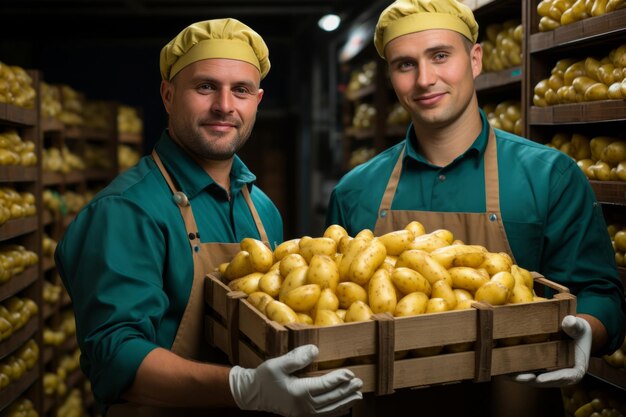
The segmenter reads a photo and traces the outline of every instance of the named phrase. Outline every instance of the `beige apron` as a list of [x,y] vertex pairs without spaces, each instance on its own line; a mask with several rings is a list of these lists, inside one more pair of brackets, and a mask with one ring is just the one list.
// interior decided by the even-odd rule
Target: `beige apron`
[[[182,192],[178,191],[157,153],[153,151],[152,156],[173,194],[173,198],[179,207],[185,226],[193,256],[194,274],[188,303],[185,309],[172,346],[171,351],[184,358],[205,361],[210,357],[225,357],[216,352],[210,352],[210,347],[203,340],[204,296],[203,292],[206,275],[213,272],[221,263],[229,261],[240,249],[239,243],[201,243],[197,225],[188,199]],[[205,417],[210,415],[221,416],[245,416],[251,413],[235,409],[208,409],[164,408],[144,406],[128,403],[112,405],[107,412],[107,417],[129,417],[200,416]],[[251,199],[248,188],[245,184],[241,191],[253,217],[262,242],[269,242],[265,229]]]
[[[538,390],[507,381],[502,378],[495,378],[491,383],[474,383],[470,382],[430,387],[424,389],[402,390],[391,395],[375,397],[368,395],[365,400],[355,406],[352,416],[400,415],[402,410],[411,409],[415,411],[414,415],[429,416],[504,416],[508,417],[521,416],[533,417],[557,415],[544,403],[541,410],[527,409],[537,405],[537,398],[527,396],[537,394]],[[400,155],[392,172],[380,205],[374,234],[378,236],[393,231],[402,229],[410,222],[416,220],[423,224],[427,232],[442,228],[452,231],[455,239],[459,239],[468,244],[484,245],[490,252],[505,252],[513,257],[501,218],[499,194],[498,167],[495,133],[490,129],[484,160],[486,205],[486,213],[442,212],[399,210],[390,210],[401,175],[404,151]],[[560,393],[556,390],[557,406],[560,406]],[[550,391],[555,395],[555,390],[545,390],[544,394]],[[553,414],[542,414],[544,410]]]

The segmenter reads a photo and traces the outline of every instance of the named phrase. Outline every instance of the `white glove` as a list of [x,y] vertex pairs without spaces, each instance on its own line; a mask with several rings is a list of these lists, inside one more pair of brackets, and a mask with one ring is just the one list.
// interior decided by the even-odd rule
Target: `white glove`
[[516,375],[513,379],[517,382],[526,383],[539,387],[560,387],[574,384],[580,381],[587,372],[591,349],[592,339],[592,332],[590,324],[584,319],[570,315],[564,317],[562,324],[562,328],[565,333],[574,339],[575,345],[575,352],[574,367],[549,372],[536,375],[533,373],[525,373]]
[[270,359],[264,362],[255,369],[247,369],[237,366],[232,368],[229,375],[230,388],[234,398],[240,409],[268,411],[285,416],[295,416],[318,415],[324,416],[337,415],[342,411],[346,411],[355,401],[362,399],[362,394],[359,390],[363,384],[362,380],[356,377],[350,370],[340,369],[318,377],[308,377],[300,378],[291,374],[311,364],[318,354],[318,348],[314,345],[305,345],[297,348],[280,357]]

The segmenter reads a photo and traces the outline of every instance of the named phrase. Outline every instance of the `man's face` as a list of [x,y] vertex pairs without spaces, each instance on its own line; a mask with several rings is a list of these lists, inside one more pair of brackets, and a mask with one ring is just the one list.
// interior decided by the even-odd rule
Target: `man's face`
[[244,145],[251,133],[256,117],[257,107],[263,96],[263,90],[259,89],[260,73],[253,65],[243,61],[228,59],[204,59],[191,64],[182,69],[171,82],[163,81],[161,87],[161,94],[166,110],[169,115],[169,132],[173,139],[197,158],[207,160],[228,160]]
[[466,111],[475,91],[473,80],[481,72],[482,52],[480,45],[470,46],[463,36],[451,30],[435,29],[403,35],[386,44],[385,54],[389,67],[391,81],[399,101],[410,113],[414,124],[425,127],[434,128],[444,127],[453,123]]

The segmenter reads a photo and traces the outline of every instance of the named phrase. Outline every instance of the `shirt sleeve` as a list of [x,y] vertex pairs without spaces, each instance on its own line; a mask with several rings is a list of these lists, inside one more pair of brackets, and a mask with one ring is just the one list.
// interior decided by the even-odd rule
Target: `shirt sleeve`
[[55,256],[58,269],[72,300],[77,326],[77,337],[82,353],[81,364],[92,385],[95,397],[100,403],[109,404],[118,402],[121,395],[133,382],[137,369],[147,354],[156,347],[156,329],[168,306],[168,299],[163,290],[162,276],[165,253],[164,237],[156,222],[135,204],[122,197],[106,197],[91,204],[77,216],[58,245]]
[[562,172],[553,174],[551,181],[550,200],[547,219],[541,270],[551,279],[568,287],[577,298],[577,312],[592,315],[603,323],[608,333],[608,341],[603,353],[615,351],[623,341],[626,318],[623,287],[616,268],[615,257],[608,233],[601,205],[597,203],[594,192],[582,171],[572,162]]

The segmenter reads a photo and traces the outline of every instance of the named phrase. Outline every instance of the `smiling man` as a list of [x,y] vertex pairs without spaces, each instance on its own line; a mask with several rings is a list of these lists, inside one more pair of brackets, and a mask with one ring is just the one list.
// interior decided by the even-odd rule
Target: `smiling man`
[[[450,388],[421,390],[407,394],[410,403],[433,404],[424,415],[491,415],[491,405],[500,400],[509,401],[506,413],[494,415],[521,416],[557,415],[554,410],[536,401],[525,401],[520,389],[530,395],[549,395],[557,408],[561,402],[559,391],[536,391],[528,386],[557,387],[577,382],[585,375],[591,353],[613,352],[623,340],[626,321],[623,286],[618,276],[611,245],[602,211],[584,174],[567,155],[532,141],[491,127],[478,104],[474,83],[482,68],[482,49],[478,42],[478,25],[470,8],[454,0],[396,0],[381,13],[375,31],[374,44],[380,56],[387,61],[391,83],[400,103],[412,116],[404,140],[346,174],[335,187],[330,199],[327,224],[341,224],[353,236],[363,229],[371,229],[377,235],[404,228],[410,221],[418,220],[429,231],[441,228],[452,230],[456,239],[484,246],[493,252],[506,252],[522,267],[537,272],[569,288],[577,297],[577,316],[566,316],[562,329],[576,341],[576,362],[574,368],[537,375],[525,374],[513,377],[519,384],[498,383],[507,389],[492,396],[482,387],[460,384],[453,395]],[[378,399],[387,414],[399,401],[396,395]],[[445,398],[459,399],[441,406],[442,402],[433,400],[438,392]]]
[[283,415],[322,415],[344,411],[361,396],[362,381],[347,370],[337,370],[320,377],[298,378],[292,374],[315,360],[318,347],[305,345],[250,370],[218,362],[220,354],[210,350],[203,338],[204,278],[240,251],[239,241],[249,236],[274,246],[282,241],[282,220],[276,207],[254,183],[255,177],[235,154],[248,141],[263,94],[260,83],[270,69],[268,49],[262,38],[248,26],[232,18],[197,22],[184,29],[160,51],[161,98],[170,120],[151,155],[120,175],[77,215],[58,245],[55,256],[59,272],[73,302],[82,369],[90,381],[97,402],[106,417],[184,415],[219,416],[248,415],[241,410],[261,410]]

